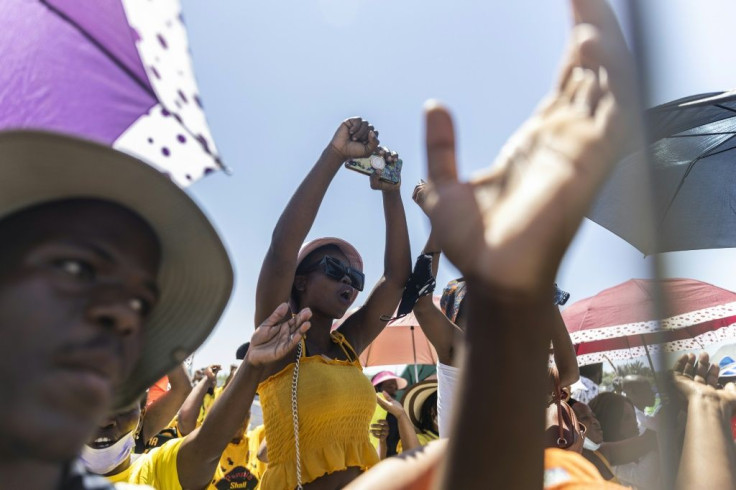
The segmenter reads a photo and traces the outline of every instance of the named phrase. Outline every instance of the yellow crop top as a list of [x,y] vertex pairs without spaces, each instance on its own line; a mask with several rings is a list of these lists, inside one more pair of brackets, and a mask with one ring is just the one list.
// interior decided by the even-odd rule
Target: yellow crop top
[[[369,441],[369,426],[376,404],[376,395],[371,383],[363,373],[357,355],[341,333],[332,332],[332,341],[339,344],[350,361],[330,360],[320,355],[301,358],[297,393],[302,483],[308,483],[322,476],[351,467],[359,467],[364,471],[378,462],[378,454]],[[296,487],[296,459],[291,402],[291,388],[294,366],[293,362],[276,374],[263,381],[258,389],[263,412],[268,455],[268,465],[261,481],[261,490],[275,490],[292,489]]]

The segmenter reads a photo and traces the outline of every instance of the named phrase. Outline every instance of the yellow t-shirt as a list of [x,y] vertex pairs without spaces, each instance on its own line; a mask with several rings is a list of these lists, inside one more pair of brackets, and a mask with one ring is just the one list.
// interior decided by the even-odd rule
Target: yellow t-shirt
[[229,443],[221,457],[208,490],[227,490],[240,489],[253,490],[259,488],[259,482],[266,465],[257,459],[257,455],[264,433],[264,426],[262,425],[248,432],[238,444]]
[[153,449],[148,453],[137,455],[137,457],[127,469],[115,475],[107,476],[107,479],[113,483],[129,483],[149,485],[158,490],[181,490],[176,462],[179,449],[184,438],[180,438],[169,441],[162,446]]
[[[420,446],[424,446],[430,442],[438,439],[438,435],[436,435],[430,432],[420,432],[416,434]],[[400,440],[397,445],[397,454],[403,452],[403,446]]]
[[201,426],[205,418],[212,406],[215,400],[217,399],[224,389],[224,387],[215,387],[212,394],[207,393],[204,397],[198,418],[196,423],[196,427]]

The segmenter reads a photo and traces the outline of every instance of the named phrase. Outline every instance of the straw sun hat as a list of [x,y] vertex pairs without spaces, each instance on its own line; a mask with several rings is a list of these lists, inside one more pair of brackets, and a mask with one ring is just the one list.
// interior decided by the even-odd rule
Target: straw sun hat
[[167,177],[152,167],[128,155],[99,144],[53,133],[23,130],[0,132],[0,219],[28,207],[52,201],[75,198],[101,199],[112,202],[134,211],[148,223],[158,236],[163,251],[158,280],[161,296],[146,324],[142,354],[131,375],[116,391],[114,407],[118,409],[129,405],[148,387],[188,356],[205,340],[219,319],[229,299],[233,283],[233,271],[226,249],[208,219],[190,197]]
[[402,404],[411,421],[415,427],[420,428],[420,423],[422,407],[424,403],[433,393],[437,392],[438,384],[437,380],[431,380],[418,383],[410,387],[406,390],[402,399]]

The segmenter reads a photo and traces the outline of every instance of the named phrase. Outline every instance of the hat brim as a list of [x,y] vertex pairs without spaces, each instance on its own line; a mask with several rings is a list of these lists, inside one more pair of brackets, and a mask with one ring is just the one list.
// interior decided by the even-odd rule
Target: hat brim
[[402,390],[406,388],[408,384],[407,380],[392,373],[387,372],[385,373],[379,373],[380,376],[377,375],[372,381],[373,387],[377,386],[382,383],[391,380],[396,380],[397,384],[398,390]]
[[305,258],[313,251],[324,246],[333,245],[338,247],[350,262],[350,266],[358,269],[362,272],[363,268],[363,264],[362,257],[354,246],[348,242],[339,238],[331,237],[323,237],[307,242],[303,244],[298,254],[297,261],[297,268]]
[[424,403],[430,396],[438,390],[438,381],[423,381],[412,386],[405,392],[402,400],[402,404],[412,423],[416,428],[420,428],[421,410]]
[[0,132],[0,219],[25,208],[46,202],[74,198],[100,199],[115,203],[134,211],[150,225],[160,241],[162,256],[158,278],[160,297],[145,326],[142,354],[129,378],[115,389],[114,408],[126,407],[157,380],[192,353],[208,336],[218,321],[229,299],[233,284],[233,271],[226,249],[209,220],[191,198],[165,175],[152,167],[128,155],[99,144],[49,132],[23,130]]

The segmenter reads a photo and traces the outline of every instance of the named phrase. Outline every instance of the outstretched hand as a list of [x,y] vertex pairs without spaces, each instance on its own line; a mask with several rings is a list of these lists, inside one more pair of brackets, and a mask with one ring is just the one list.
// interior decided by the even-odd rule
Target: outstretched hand
[[292,316],[287,303],[282,303],[255,331],[251,338],[250,345],[245,359],[253,366],[264,366],[281,359],[295,348],[311,325],[309,321],[312,312],[307,308],[303,309],[296,315]]
[[537,111],[509,141],[500,154],[493,168],[467,182],[458,180],[453,123],[448,110],[434,102],[426,107],[426,138],[429,182],[423,207],[429,215],[443,250],[464,275],[511,291],[543,293],[553,281],[558,266],[597,190],[619,157],[624,140],[635,140],[638,117],[635,97],[625,92],[634,86],[630,59],[615,17],[609,6],[603,1],[575,0],[573,4],[577,21],[558,85]]
[[405,413],[403,405],[398,401],[394,399],[385,391],[382,392],[383,397],[377,395],[376,397],[378,405],[389,413],[393,415],[398,419],[401,414]]
[[329,145],[341,156],[342,160],[347,160],[353,158],[361,158],[370,156],[377,148],[379,144],[378,133],[372,125],[368,122],[359,117],[352,117],[342,122],[335,133]]
[[717,400],[733,409],[736,405],[736,384],[728,383],[720,390],[718,385],[719,365],[710,363],[709,356],[706,352],[701,352],[696,362],[696,356],[692,353],[681,356],[676,362],[672,372],[675,388],[684,398],[688,400],[695,396],[706,396]]

